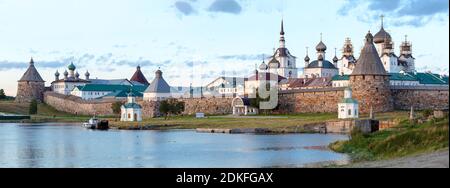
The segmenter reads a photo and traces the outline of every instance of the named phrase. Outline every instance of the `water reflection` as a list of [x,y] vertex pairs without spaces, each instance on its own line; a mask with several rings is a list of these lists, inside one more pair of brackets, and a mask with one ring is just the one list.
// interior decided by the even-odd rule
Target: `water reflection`
[[284,167],[301,166],[308,164],[326,161],[347,161],[347,156],[329,151],[326,147],[329,143],[348,138],[343,135],[297,134],[287,135],[263,135],[241,134],[236,135],[222,134],[213,134],[197,133],[193,131],[180,130],[174,131],[121,131],[117,130],[103,131],[97,131],[87,130],[77,125],[63,124],[44,124],[34,125],[0,124],[0,167],[180,167],[271,167],[280,166]]

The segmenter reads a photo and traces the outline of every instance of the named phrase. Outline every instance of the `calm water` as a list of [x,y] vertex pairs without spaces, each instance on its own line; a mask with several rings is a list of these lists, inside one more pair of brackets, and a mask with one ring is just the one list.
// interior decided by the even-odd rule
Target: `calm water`
[[217,134],[197,133],[193,131],[121,131],[117,130],[103,131],[87,130],[78,125],[72,124],[0,124],[0,167],[181,167],[274,167],[278,166],[285,167],[300,167],[306,164],[329,161],[344,161],[349,160],[347,156],[323,149],[318,149],[314,146],[325,146],[334,141],[348,138],[344,135],[296,134],[287,135]]

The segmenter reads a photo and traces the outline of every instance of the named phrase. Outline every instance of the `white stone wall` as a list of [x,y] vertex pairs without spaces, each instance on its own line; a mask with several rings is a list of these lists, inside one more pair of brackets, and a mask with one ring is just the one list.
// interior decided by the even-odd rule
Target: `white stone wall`
[[358,104],[356,103],[339,103],[338,106],[338,117],[339,119],[343,119],[358,118],[359,117],[359,113]]
[[73,90],[78,86],[82,86],[86,85],[85,83],[77,82],[57,82],[52,84],[52,90],[57,93],[65,95],[70,95]]
[[142,110],[137,108],[136,109],[132,108],[125,108],[123,105],[121,108],[121,121],[138,121],[138,122],[142,121]]
[[143,95],[144,101],[161,101],[169,98],[173,98],[172,97],[171,93],[144,93],[144,97]]

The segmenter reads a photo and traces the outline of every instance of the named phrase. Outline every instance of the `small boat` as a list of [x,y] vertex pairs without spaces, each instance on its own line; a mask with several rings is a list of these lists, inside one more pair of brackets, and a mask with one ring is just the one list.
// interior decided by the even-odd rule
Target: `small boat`
[[95,116],[92,118],[90,118],[88,122],[83,123],[83,127],[90,129],[96,129],[99,122],[99,121]]

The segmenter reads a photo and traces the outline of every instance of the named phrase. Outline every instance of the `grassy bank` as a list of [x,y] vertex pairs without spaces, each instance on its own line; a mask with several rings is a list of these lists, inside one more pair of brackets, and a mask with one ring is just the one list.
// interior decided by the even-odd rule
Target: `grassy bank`
[[330,148],[338,152],[349,154],[354,162],[389,159],[407,156],[411,155],[436,151],[444,148],[448,148],[449,142],[449,124],[448,117],[440,119],[433,119],[421,124],[411,122],[407,120],[402,121],[399,126],[389,130],[385,130],[370,134],[365,135],[356,131],[351,134],[351,139],[347,141],[339,141],[330,145]]
[[[317,123],[327,121],[332,121],[337,120],[337,114],[329,113],[304,113],[306,114],[282,115],[272,115],[266,116],[262,115],[242,117],[220,116],[209,116],[208,118],[200,119],[190,116],[184,116],[172,117],[167,120],[163,118],[150,118],[146,119],[142,122],[122,122],[111,119],[110,124],[114,127],[122,129],[127,129],[131,127],[144,126],[156,126],[160,129],[184,129],[207,128],[223,129],[246,128],[266,128],[274,132],[286,133],[301,132],[305,132],[303,128],[305,124]],[[398,117],[407,117],[407,112],[390,112],[388,113],[382,113],[378,114],[378,117],[384,119],[390,119]]]
[[[20,122],[27,122],[33,123],[33,122],[37,123],[42,122],[80,122],[87,121],[91,116],[85,116],[75,115],[63,112],[58,111],[52,107],[48,105],[43,103],[38,103],[37,114],[31,116],[31,120],[20,120]],[[8,113],[10,114],[29,115],[29,109],[30,103],[16,103],[13,101],[0,101],[0,112]],[[15,120],[5,120],[0,122],[18,122]]]
[[[151,126],[156,129],[185,129],[208,128],[223,129],[246,128],[266,128],[274,132],[286,133],[299,132],[306,132],[303,128],[305,124],[317,123],[321,122],[337,120],[337,114],[333,113],[306,113],[302,114],[276,115],[259,115],[242,117],[222,116],[209,116],[203,119],[198,119],[192,116],[182,116],[170,117],[167,121],[163,118],[147,118],[140,122],[120,122],[118,117],[101,117],[99,118],[109,120],[111,126],[120,129],[128,129],[141,126]],[[28,122],[81,122],[89,120],[90,116],[85,116],[75,115],[57,111],[52,107],[45,104],[39,104],[37,114],[32,116]],[[19,104],[12,101],[0,101],[0,112],[28,115],[29,104]],[[400,117],[407,118],[409,113],[402,111],[398,112],[393,112],[376,114],[378,119],[391,119]],[[368,116],[363,114],[362,119]]]

